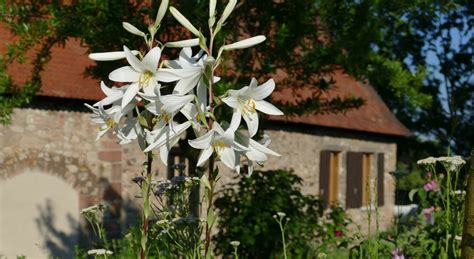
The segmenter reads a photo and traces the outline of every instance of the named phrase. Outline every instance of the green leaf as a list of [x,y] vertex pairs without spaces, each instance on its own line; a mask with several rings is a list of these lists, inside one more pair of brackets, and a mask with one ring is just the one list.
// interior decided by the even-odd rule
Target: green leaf
[[211,227],[213,226],[215,222],[217,217],[216,216],[215,212],[211,209],[208,214],[207,217],[207,223],[209,226],[209,228],[213,228]]
[[207,189],[211,189],[211,186],[208,179],[206,175],[203,175],[200,179],[200,183],[206,187]]
[[151,210],[150,201],[148,197],[146,197],[144,201],[144,214],[145,218],[148,218],[150,216],[151,212]]

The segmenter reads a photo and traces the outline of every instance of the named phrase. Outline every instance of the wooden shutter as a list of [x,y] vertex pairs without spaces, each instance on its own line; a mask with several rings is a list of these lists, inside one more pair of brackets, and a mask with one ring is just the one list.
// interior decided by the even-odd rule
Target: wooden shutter
[[377,188],[378,202],[378,206],[383,206],[384,204],[384,155],[383,153],[379,153],[378,155],[377,170]]
[[349,152],[348,151],[346,159],[346,169],[347,173],[346,178],[346,208],[360,208],[362,205],[362,199],[364,187],[363,186],[363,171],[362,173],[363,165],[363,153]]
[[331,152],[329,151],[324,150],[320,152],[320,164],[319,185],[319,194],[320,198],[324,201],[325,206],[328,207],[329,205],[329,188],[330,182],[329,184],[330,178],[330,156]]

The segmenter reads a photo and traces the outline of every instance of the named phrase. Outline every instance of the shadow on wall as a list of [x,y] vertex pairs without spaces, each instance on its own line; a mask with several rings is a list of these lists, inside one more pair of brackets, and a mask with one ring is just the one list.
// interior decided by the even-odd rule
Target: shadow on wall
[[69,228],[73,231],[70,233],[57,228],[57,217],[60,217],[64,215],[56,215],[53,203],[51,199],[47,199],[45,205],[41,204],[37,206],[39,213],[39,218],[34,219],[40,233],[44,237],[43,248],[48,255],[59,258],[73,258],[74,248],[78,244],[79,238],[82,234],[79,226],[79,222],[70,214],[65,215]]
[[[39,213],[39,217],[34,220],[43,239],[43,251],[54,258],[73,258],[77,248],[86,250],[94,248],[94,244],[98,242],[97,238],[93,233],[92,229],[82,216],[83,215],[79,215],[79,220],[71,214],[63,215],[57,215],[53,202],[48,199],[45,203],[37,206]],[[108,209],[104,214],[102,220],[109,239],[122,238],[122,228],[127,230],[129,226],[136,224],[140,214],[139,210],[134,206],[133,201],[128,199],[124,201],[118,192],[117,193],[107,179],[101,178],[99,182],[102,188],[101,203],[107,205]],[[60,217],[65,217],[72,232],[65,231],[58,228],[57,222]]]

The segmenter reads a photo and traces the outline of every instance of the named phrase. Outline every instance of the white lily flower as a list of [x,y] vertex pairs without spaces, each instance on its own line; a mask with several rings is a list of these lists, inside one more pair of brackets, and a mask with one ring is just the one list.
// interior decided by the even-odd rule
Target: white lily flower
[[243,152],[248,150],[248,149],[235,141],[234,140],[234,131],[230,126],[225,132],[222,128],[218,123],[214,123],[212,129],[202,136],[193,140],[188,141],[189,145],[194,148],[203,150],[201,153],[196,166],[202,166],[211,156],[215,152],[224,165],[233,170],[239,170],[240,166],[240,162],[238,158],[238,152]]
[[134,99],[139,91],[142,90],[147,94],[153,94],[155,88],[158,84],[157,75],[156,73],[161,54],[160,48],[156,47],[149,51],[142,60],[140,60],[132,54],[128,48],[124,45],[124,51],[128,62],[131,66],[125,66],[112,71],[109,75],[109,79],[116,82],[127,82],[131,83],[124,94],[122,100],[122,107],[124,107]]
[[159,92],[155,95],[140,94],[143,98],[149,101],[145,108],[152,113],[158,116],[158,120],[167,123],[173,121],[173,117],[187,104],[191,102],[194,98],[194,95],[183,95],[185,96],[169,94],[171,95],[160,95]]
[[[181,50],[178,60],[167,61],[170,68],[159,69],[158,74],[159,81],[166,82],[171,82],[178,81],[173,91],[173,94],[180,95],[184,95],[192,91],[197,86],[196,93],[201,111],[206,110],[207,104],[207,85],[204,76],[204,61],[207,57],[207,55],[203,55],[202,49],[197,55],[192,56],[192,50],[189,46]],[[218,77],[214,77],[214,82],[217,82],[221,79]]]
[[92,106],[88,104],[84,105],[91,110],[92,110],[93,114],[91,117],[91,119],[94,123],[99,124],[99,131],[96,138],[96,141],[100,139],[103,136],[111,129],[115,131],[118,127],[118,122],[120,118],[116,115],[120,112],[120,107],[114,106],[106,110],[100,103],[98,108]]
[[258,132],[259,120],[257,110],[270,115],[284,115],[281,111],[273,105],[263,100],[265,98],[270,96],[276,86],[272,78],[260,86],[257,86],[257,79],[252,78],[250,85],[246,86],[239,90],[228,90],[228,96],[222,99],[223,102],[234,109],[231,126],[236,131],[241,121],[241,117],[243,117],[247,125],[251,138]]
[[120,88],[114,87],[109,88],[102,80],[100,84],[101,89],[106,96],[105,98],[98,102],[93,105],[97,107],[100,103],[104,106],[106,106],[121,100],[125,92],[129,85],[121,87]]
[[263,139],[264,143],[262,144],[252,139],[241,132],[237,131],[235,135],[237,142],[244,146],[248,148],[248,151],[246,151],[242,154],[247,158],[248,164],[248,172],[250,176],[253,172],[253,164],[255,163],[260,164],[264,163],[267,159],[267,155],[279,156],[281,155],[268,148],[270,141],[269,137],[266,134]]
[[167,125],[163,122],[160,122],[155,130],[151,131],[145,130],[147,142],[150,143],[149,146],[144,149],[144,152],[148,152],[154,149],[159,149],[160,153],[160,157],[163,163],[167,166],[167,160],[170,149],[179,141],[180,137],[184,134],[191,124],[189,121],[179,124],[175,122],[171,122],[172,125],[164,126]]
[[194,56],[192,56],[192,50],[189,46],[181,50],[180,55],[178,60],[167,61],[167,64],[172,68],[165,68],[159,69],[158,74],[159,81],[164,82],[171,82],[178,81],[172,93],[182,95],[189,93],[201,80],[203,76],[204,66],[204,61],[205,56],[202,56],[202,52],[201,52]]
[[204,114],[209,111],[209,107],[208,106],[206,110],[202,111],[202,115],[200,115],[196,107],[197,106],[192,103],[188,103],[181,109],[181,113],[185,116],[187,120],[191,121],[192,123],[193,128],[196,135],[203,135],[199,133],[203,130],[203,128],[201,124],[201,119],[206,119],[204,118],[200,118],[200,116],[205,116]]
[[126,118],[123,127],[118,129],[116,132],[117,132],[117,137],[120,139],[119,144],[122,144],[121,145],[130,143],[134,140],[138,138],[140,136],[139,132],[141,129],[140,124],[139,126],[138,118],[133,116],[130,112]]

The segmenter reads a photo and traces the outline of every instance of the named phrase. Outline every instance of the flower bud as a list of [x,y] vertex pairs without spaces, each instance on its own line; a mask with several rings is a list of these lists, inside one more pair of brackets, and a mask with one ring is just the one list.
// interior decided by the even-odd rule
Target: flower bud
[[168,7],[169,1],[170,0],[162,0],[158,10],[157,15],[155,21],[155,27],[157,27],[161,22],[165,14]]
[[199,38],[193,38],[195,39],[191,39],[179,41],[173,42],[169,42],[165,44],[166,47],[179,48],[191,47],[199,45]]
[[199,37],[200,34],[198,30],[192,25],[190,21],[183,16],[176,8],[172,7],[170,7],[170,11],[174,18],[183,26],[195,35]]
[[230,50],[247,48],[258,44],[266,40],[266,37],[261,35],[253,37],[243,40],[227,45],[223,46],[223,50],[227,50],[226,51]]
[[124,29],[133,34],[139,36],[144,37],[145,35],[145,33],[141,31],[131,24],[126,22],[123,22],[122,24]]
[[219,20],[217,24],[217,31],[220,30],[220,29],[224,23],[230,15],[234,8],[235,8],[237,1],[238,0],[229,0],[229,1],[223,12],[223,13]]

